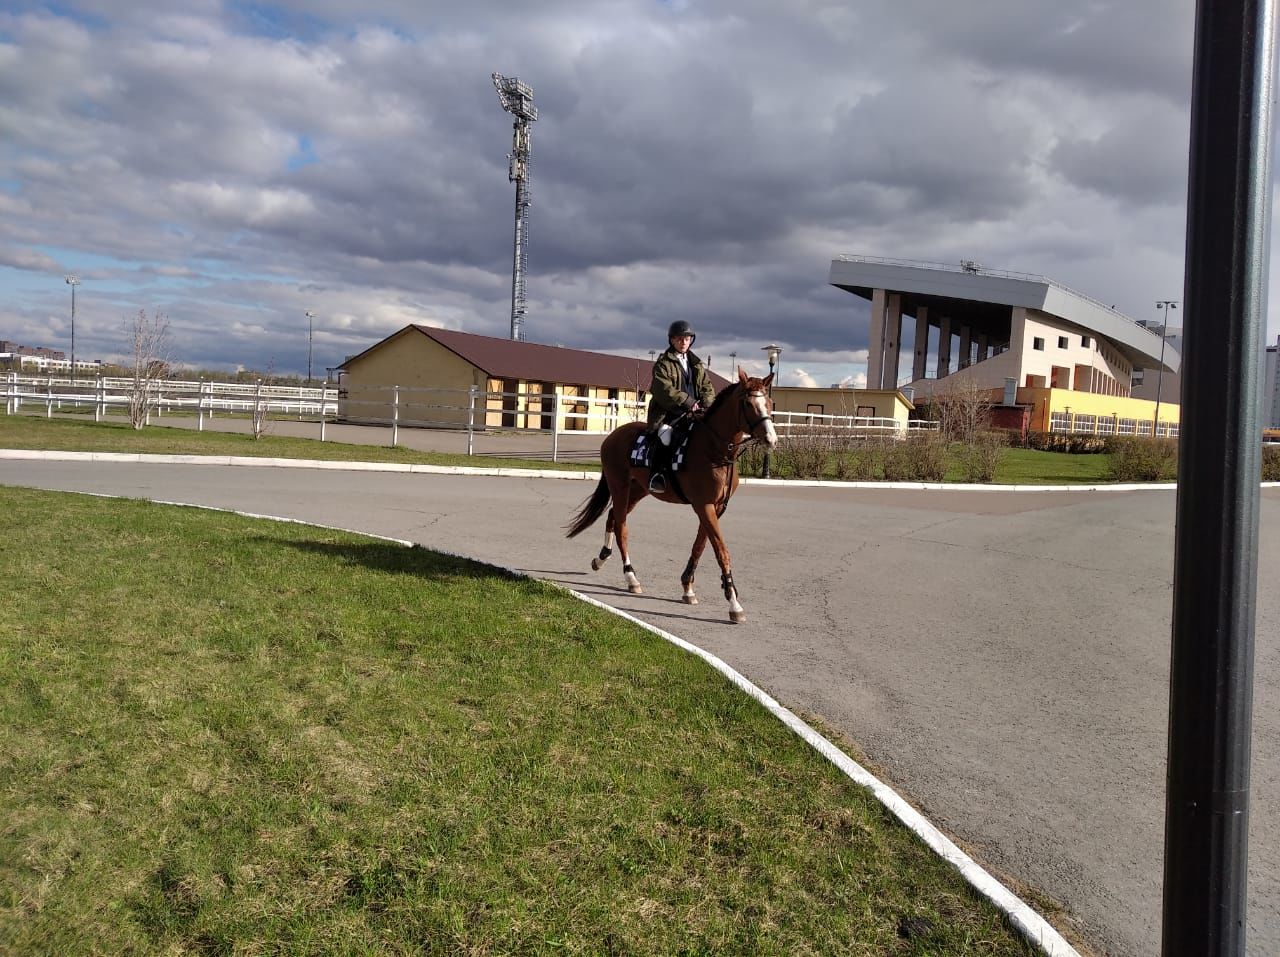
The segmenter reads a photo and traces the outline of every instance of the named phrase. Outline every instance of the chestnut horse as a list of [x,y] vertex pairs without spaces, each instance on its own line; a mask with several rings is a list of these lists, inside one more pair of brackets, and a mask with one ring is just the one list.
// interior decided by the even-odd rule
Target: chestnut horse
[[[733,581],[730,557],[718,523],[740,481],[735,464],[742,444],[750,438],[773,447],[778,439],[771,419],[772,405],[769,389],[773,376],[752,379],[739,367],[739,379],[722,390],[700,420],[692,428],[684,454],[684,464],[664,493],[654,495],[662,502],[690,505],[698,516],[699,526],[682,579],[684,603],[697,604],[693,586],[696,567],[709,540],[722,572],[722,588],[729,604],[729,619],[737,624],[746,618]],[[616,427],[601,443],[602,476],[593,495],[581,507],[568,527],[567,537],[572,538],[593,524],[612,500],[606,524],[605,543],[591,567],[597,571],[610,556],[615,535],[623,564],[622,569],[630,593],[643,592],[628,555],[627,516],[639,501],[649,494],[650,469],[631,466],[630,456],[637,437],[649,427],[642,421]]]

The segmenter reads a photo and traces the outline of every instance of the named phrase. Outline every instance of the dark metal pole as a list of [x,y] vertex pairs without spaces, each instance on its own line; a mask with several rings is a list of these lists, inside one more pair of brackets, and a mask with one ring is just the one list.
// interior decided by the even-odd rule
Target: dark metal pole
[[[766,446],[764,454],[762,473],[762,478],[767,479],[771,479],[771,458],[770,449]],[[772,354],[769,358],[769,373],[771,377],[774,373],[774,366],[775,360]],[[770,385],[770,393],[772,389],[772,385]]]
[[1270,203],[1269,159],[1275,0],[1200,0],[1197,7],[1189,171],[1181,430],[1176,521],[1162,952],[1166,957],[1243,957],[1245,952],[1248,804],[1260,467],[1258,355],[1264,315]]

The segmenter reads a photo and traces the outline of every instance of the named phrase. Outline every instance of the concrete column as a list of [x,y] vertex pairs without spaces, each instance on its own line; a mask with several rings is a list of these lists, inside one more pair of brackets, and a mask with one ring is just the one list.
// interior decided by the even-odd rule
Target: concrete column
[[875,388],[882,381],[884,364],[884,342],[886,303],[886,294],[884,289],[873,289],[870,312],[867,379],[867,388]]
[[960,330],[960,355],[958,364],[958,368],[962,369],[967,367],[971,364],[972,346],[971,329],[967,324],[963,324]]
[[926,372],[926,364],[928,348],[928,336],[929,332],[928,309],[922,306],[917,308],[913,368],[912,376],[914,380],[924,379]]
[[951,318],[943,316],[939,324],[940,332],[937,357],[937,378],[941,379],[950,373],[951,343]]
[[989,357],[990,343],[988,334],[984,332],[979,334],[978,339],[978,362],[984,361]]
[[900,294],[894,293],[887,295],[885,331],[885,355],[880,388],[889,389],[896,388],[901,349],[902,311]]

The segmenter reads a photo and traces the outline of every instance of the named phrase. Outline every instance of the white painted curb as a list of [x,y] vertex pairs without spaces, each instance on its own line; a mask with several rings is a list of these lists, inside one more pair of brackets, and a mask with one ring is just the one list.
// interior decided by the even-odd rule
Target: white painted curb
[[[513,577],[542,581],[580,600],[633,623],[681,649],[702,659],[742,691],[755,700],[854,782],[866,788],[910,830],[935,852],[957,869],[965,880],[1004,913],[1025,937],[1050,957],[1082,957],[1079,953],[1041,916],[966,854],[891,788],[882,782],[800,718],[715,655],[630,614],[556,582],[539,579],[508,567],[433,547],[432,551],[497,569]],[[332,530],[411,547],[417,543],[357,530],[232,509],[163,500],[152,500],[159,504],[193,508],[237,515],[244,517]],[[104,498],[127,498],[103,493],[72,493]]]
[[[26,450],[0,449],[0,459],[109,462],[143,464],[173,464],[397,472],[598,481],[601,472],[593,471],[455,466],[438,466],[423,464],[315,460],[261,457]],[[1006,492],[1116,492],[1176,490],[1176,483],[1159,483],[1052,485],[1039,486],[950,483],[888,482],[844,482],[824,480],[809,480],[742,478],[740,484],[787,488],[826,488],[847,489]],[[1280,482],[1261,482],[1261,488],[1280,487]]]

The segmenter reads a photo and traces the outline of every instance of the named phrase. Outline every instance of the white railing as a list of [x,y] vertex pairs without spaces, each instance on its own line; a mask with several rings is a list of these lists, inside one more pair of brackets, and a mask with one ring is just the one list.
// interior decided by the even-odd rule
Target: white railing
[[[1063,412],[1053,412],[1050,416],[1048,432],[1055,433],[1096,435],[1153,436],[1153,423],[1152,419],[1142,419]],[[1154,432],[1158,438],[1177,438],[1179,434],[1179,423],[1161,420]]]
[[[199,431],[216,415],[247,415],[315,421],[321,442],[326,440],[326,425],[348,420],[354,424],[390,428],[390,446],[398,446],[400,428],[433,428],[467,432],[467,453],[474,456],[476,434],[510,433],[546,437],[553,462],[561,459],[561,436],[603,436],[621,424],[644,420],[647,404],[622,400],[539,392],[486,392],[479,389],[444,389],[393,385],[359,388],[353,394],[344,388],[283,386],[252,383],[163,380],[150,383],[147,419],[175,414],[195,417]],[[6,414],[20,414],[34,407],[50,418],[56,413],[92,407],[95,422],[112,415],[127,414],[133,391],[131,379],[100,377],[90,379],[51,375],[36,377],[8,373],[0,381]]]
[[780,439],[799,436],[831,438],[876,437],[905,438],[912,432],[937,430],[940,424],[936,421],[916,420],[902,421],[889,417],[878,417],[792,412],[774,410],[772,417]]

